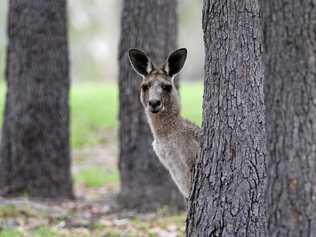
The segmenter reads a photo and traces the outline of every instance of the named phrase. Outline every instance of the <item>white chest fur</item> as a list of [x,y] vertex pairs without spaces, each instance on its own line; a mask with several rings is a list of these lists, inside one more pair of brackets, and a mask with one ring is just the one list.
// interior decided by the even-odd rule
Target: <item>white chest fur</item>
[[179,146],[175,137],[168,137],[170,138],[155,139],[153,143],[153,148],[162,164],[165,166],[171,175],[171,176],[182,193],[185,197],[189,197],[190,185],[191,182],[190,177],[190,168],[186,165],[182,156],[185,155],[179,150]]

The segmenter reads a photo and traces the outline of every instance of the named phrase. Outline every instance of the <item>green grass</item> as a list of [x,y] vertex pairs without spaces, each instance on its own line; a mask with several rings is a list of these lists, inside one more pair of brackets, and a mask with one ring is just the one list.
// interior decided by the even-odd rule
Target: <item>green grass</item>
[[6,229],[2,231],[0,231],[0,237],[20,237],[25,236],[44,237],[54,237],[58,236],[56,232],[52,229],[48,227],[44,226],[42,226],[38,228],[31,232],[27,233],[24,232],[24,234],[17,230],[13,229]]
[[57,233],[53,230],[48,227],[43,226],[38,228],[37,228],[33,236],[38,237],[53,237],[57,236]]
[[[142,215],[138,216],[130,217],[126,223],[122,225],[117,225],[113,222],[110,226],[108,222],[97,221],[89,228],[74,228],[68,227],[60,229],[61,228],[56,228],[56,224],[60,223],[60,220],[56,219],[49,219],[49,225],[44,224],[33,228],[24,228],[27,226],[21,226],[13,228],[2,229],[0,228],[0,237],[22,237],[26,236],[41,237],[53,237],[57,236],[64,237],[85,237],[92,236],[99,237],[104,236],[115,237],[124,236],[128,237],[147,236],[155,237],[161,235],[157,235],[157,230],[167,230],[171,227],[176,229],[178,236],[184,236],[185,221],[186,213],[181,213],[173,214],[164,209],[159,215],[159,211],[156,216],[148,217]],[[29,220],[35,224],[44,218],[39,216]],[[119,214],[113,219],[121,218]]]
[[[116,128],[118,125],[118,91],[115,83],[81,83],[72,85],[70,105],[71,107],[71,142],[73,148],[78,148],[84,146],[99,144],[104,142],[104,134],[108,128]],[[180,86],[180,90],[182,106],[182,114],[187,118],[199,125],[201,124],[202,98],[202,85],[199,83],[182,83]],[[2,124],[2,118],[4,107],[4,101],[5,89],[3,83],[0,83],[0,124]],[[139,103],[139,101],[135,101],[135,103]]]
[[22,208],[18,208],[14,205],[2,205],[4,206],[0,206],[0,220],[4,218],[16,218],[22,216],[30,217],[33,216],[32,210],[29,207],[25,206]]
[[182,114],[185,118],[189,119],[195,123],[200,126],[201,125],[202,117],[202,112],[203,90],[203,85],[200,83],[182,83],[184,84],[180,84],[180,94],[181,98]]
[[0,232],[0,237],[21,237],[22,235],[19,231],[11,229],[6,229],[1,231]]
[[82,170],[74,177],[75,181],[86,186],[86,187],[95,188],[101,187],[105,185],[117,185],[119,181],[119,175],[117,171],[116,170],[112,170],[110,171],[105,169],[101,167],[90,167]]
[[86,145],[98,144],[102,142],[102,133],[108,128],[116,128],[118,124],[117,120],[118,112],[118,95],[117,86],[113,83],[102,84],[93,83],[89,84],[78,84],[73,86],[71,92],[71,127],[72,137],[71,135],[72,146],[76,148]]

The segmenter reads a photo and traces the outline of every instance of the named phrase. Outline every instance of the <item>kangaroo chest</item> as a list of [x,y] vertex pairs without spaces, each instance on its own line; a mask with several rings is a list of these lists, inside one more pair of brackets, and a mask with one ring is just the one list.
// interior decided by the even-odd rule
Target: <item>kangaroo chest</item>
[[176,168],[177,166],[180,161],[179,153],[177,144],[173,141],[170,141],[166,139],[161,139],[157,140],[158,139],[154,140],[153,145],[154,150],[158,156],[158,157],[163,164],[168,168],[172,168],[170,167]]
[[189,180],[188,181],[189,167],[185,163],[183,157],[184,153],[183,155],[180,148],[179,150],[180,145],[174,137],[170,137],[163,139],[155,139],[153,143],[153,148],[162,164],[167,168],[173,179],[179,188],[182,193],[186,196],[189,190],[188,184]]

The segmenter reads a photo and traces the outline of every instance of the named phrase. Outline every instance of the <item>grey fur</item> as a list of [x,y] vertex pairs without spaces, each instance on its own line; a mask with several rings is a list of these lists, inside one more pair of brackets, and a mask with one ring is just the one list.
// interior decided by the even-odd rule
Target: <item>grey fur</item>
[[[199,140],[200,128],[194,124],[182,118],[180,114],[180,105],[178,93],[173,81],[174,75],[167,75],[165,68],[167,66],[157,67],[153,65],[153,70],[147,75],[143,75],[142,87],[140,96],[141,102],[143,106],[154,138],[153,145],[154,150],[162,164],[167,168],[176,184],[184,197],[188,198],[190,193],[191,187],[192,170],[198,156],[199,150]],[[160,100],[161,104],[158,109],[160,111],[154,113],[148,102],[154,100]],[[166,91],[166,86],[171,87]],[[171,67],[173,65],[167,65]]]

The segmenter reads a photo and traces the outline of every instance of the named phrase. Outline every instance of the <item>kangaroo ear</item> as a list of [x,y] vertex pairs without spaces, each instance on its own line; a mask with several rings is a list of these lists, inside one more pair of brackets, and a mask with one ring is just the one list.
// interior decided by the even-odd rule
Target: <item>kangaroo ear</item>
[[179,73],[183,67],[185,63],[187,55],[187,50],[186,48],[182,48],[175,51],[171,54],[169,56],[167,59],[167,61],[164,66],[164,69],[170,77],[172,77]]
[[150,59],[149,58],[144,52],[138,49],[130,49],[128,53],[130,62],[132,66],[135,71],[136,72],[142,76],[146,76],[152,71],[153,67],[153,66]]

